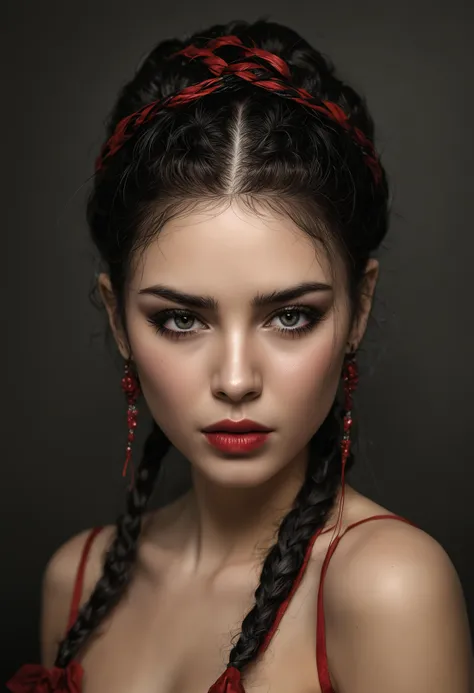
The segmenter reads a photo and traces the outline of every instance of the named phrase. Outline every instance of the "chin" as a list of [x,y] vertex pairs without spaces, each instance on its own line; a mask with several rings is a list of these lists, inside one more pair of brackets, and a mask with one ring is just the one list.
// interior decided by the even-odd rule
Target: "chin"
[[240,489],[247,488],[255,488],[263,485],[267,483],[277,476],[282,468],[275,465],[271,466],[261,456],[224,457],[216,458],[203,464],[196,464],[195,466],[201,476],[220,487]]

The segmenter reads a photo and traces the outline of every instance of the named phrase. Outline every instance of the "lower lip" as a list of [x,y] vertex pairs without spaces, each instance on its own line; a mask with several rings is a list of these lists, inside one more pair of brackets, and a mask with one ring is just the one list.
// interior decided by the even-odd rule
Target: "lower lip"
[[234,434],[230,433],[215,432],[204,434],[209,443],[219,450],[230,453],[236,453],[249,452],[259,448],[264,444],[269,436],[269,432],[238,433]]

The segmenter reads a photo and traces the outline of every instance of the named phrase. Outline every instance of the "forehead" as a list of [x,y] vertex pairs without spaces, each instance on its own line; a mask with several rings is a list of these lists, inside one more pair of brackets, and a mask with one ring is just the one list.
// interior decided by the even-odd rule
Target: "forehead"
[[332,282],[331,268],[324,250],[289,218],[251,212],[236,205],[229,205],[223,210],[192,213],[174,218],[168,221],[140,256],[131,281],[132,289],[138,290],[155,282],[170,283],[184,290],[230,293],[240,290],[271,289],[308,280]]

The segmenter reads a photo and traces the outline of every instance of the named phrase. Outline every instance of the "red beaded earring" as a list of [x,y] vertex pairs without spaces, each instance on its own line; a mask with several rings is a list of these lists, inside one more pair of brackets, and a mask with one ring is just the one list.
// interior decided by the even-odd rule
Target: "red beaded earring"
[[352,408],[353,404],[352,395],[356,388],[358,383],[358,367],[355,358],[355,352],[352,351],[346,358],[342,375],[344,383],[345,400],[344,404],[345,410],[343,428],[343,435],[341,443],[342,455],[342,464],[344,469],[349,454],[351,444],[350,433],[353,421],[352,416]]
[[[135,403],[140,394],[140,385],[134,372],[131,365],[131,358],[125,364],[125,374],[121,381],[122,389],[126,396],[128,403],[127,419],[128,423],[128,432],[126,452],[126,457],[122,473],[123,478],[126,476],[128,465],[131,459],[132,445],[135,435],[135,429],[137,425],[137,420],[138,410]],[[132,465],[132,476],[131,485],[133,485],[134,479],[134,470]]]
[[[352,408],[353,404],[352,395],[357,386],[359,377],[357,363],[355,359],[355,352],[352,347],[351,352],[346,356],[343,369],[342,376],[344,384],[344,410],[343,431],[341,443],[341,459],[342,463],[341,480],[341,493],[336,523],[334,527],[338,527],[342,520],[345,492],[345,468],[347,460],[349,456],[351,444],[351,430],[353,421],[352,414]],[[334,538],[334,533],[331,542],[331,544]]]

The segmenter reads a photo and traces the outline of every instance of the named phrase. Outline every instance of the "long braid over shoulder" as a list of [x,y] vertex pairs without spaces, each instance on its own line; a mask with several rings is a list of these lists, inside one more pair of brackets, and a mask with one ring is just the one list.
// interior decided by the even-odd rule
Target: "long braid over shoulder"
[[60,645],[55,665],[64,666],[70,661],[87,637],[110,611],[120,598],[132,577],[138,539],[142,522],[142,516],[152,492],[160,467],[160,463],[170,446],[170,442],[155,423],[144,445],[144,453],[137,471],[135,483],[128,492],[127,509],[117,520],[115,537],[105,557],[103,573],[87,603],[82,608],[75,622]]
[[[263,646],[277,615],[279,607],[287,598],[299,573],[306,554],[308,545],[318,529],[323,526],[334,504],[334,498],[340,483],[341,457],[340,445],[342,413],[335,402],[325,421],[310,443],[311,451],[305,480],[294,502],[293,508],[283,519],[279,527],[277,541],[270,549],[263,563],[259,584],[255,593],[255,605],[244,618],[240,635],[229,656],[229,665],[241,671],[256,655]],[[353,466],[354,457],[350,454],[346,464],[346,472]]]
[[[385,172],[373,146],[374,126],[363,99],[337,76],[331,63],[295,32],[278,24],[261,20],[254,23],[236,22],[212,27],[186,39],[161,42],[141,64],[134,78],[123,88],[108,121],[106,138],[97,162],[97,170],[87,210],[90,231],[114,290],[118,314],[126,334],[125,296],[138,253],[156,239],[166,221],[199,205],[206,209],[237,199],[256,213],[265,208],[291,218],[307,236],[331,255],[341,256],[347,272],[352,318],[357,317],[363,270],[386,234],[388,222],[388,187]],[[230,651],[229,663],[241,671],[256,655],[300,569],[311,537],[324,525],[332,508],[341,480],[341,406],[336,399],[309,444],[309,463],[305,480],[288,515],[281,521],[276,542],[265,557],[253,607],[243,620],[241,632]],[[130,493],[127,513],[117,521],[117,534],[105,560],[103,575],[59,649],[57,664],[64,667],[119,599],[131,579],[143,512],[164,454],[171,444],[157,424],[146,442],[144,456],[137,471],[137,488]],[[233,36],[239,41],[219,45],[219,38]],[[354,461],[352,452],[345,467],[348,472]],[[212,56],[206,50],[212,40]],[[324,104],[321,110],[310,106]]]

